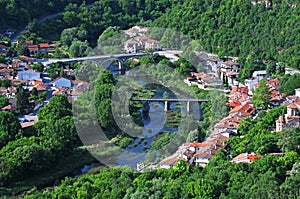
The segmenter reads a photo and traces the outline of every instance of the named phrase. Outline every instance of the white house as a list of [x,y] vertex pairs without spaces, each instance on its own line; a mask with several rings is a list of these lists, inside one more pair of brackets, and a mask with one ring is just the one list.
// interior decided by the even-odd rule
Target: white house
[[256,77],[262,77],[266,76],[267,73],[266,70],[263,70],[259,71],[255,71],[254,70],[253,75],[254,79]]

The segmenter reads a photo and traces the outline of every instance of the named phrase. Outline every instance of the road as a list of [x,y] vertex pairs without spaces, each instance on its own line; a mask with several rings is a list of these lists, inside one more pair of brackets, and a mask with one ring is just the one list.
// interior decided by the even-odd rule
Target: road
[[292,74],[290,75],[300,74],[300,71],[298,70],[293,69],[291,68],[287,68],[286,66],[285,70],[285,74]]
[[[37,21],[39,24],[43,23],[48,20],[53,18],[63,13],[63,12],[64,11],[48,15],[43,17],[39,19],[37,19]],[[11,42],[16,42],[17,38],[18,37],[22,35],[22,32],[25,32],[26,28],[25,26],[23,29],[22,29],[11,38]],[[94,4],[93,2],[92,4],[88,4],[87,7],[89,8],[93,6]]]

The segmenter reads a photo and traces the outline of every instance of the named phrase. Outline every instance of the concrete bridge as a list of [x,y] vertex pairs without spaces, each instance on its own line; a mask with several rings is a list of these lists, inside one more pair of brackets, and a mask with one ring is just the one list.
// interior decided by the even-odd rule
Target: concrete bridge
[[119,69],[121,72],[121,74],[124,74],[125,70],[125,63],[128,59],[141,57],[147,55],[144,53],[137,53],[133,54],[124,54],[106,55],[92,56],[73,58],[54,59],[50,59],[40,62],[45,66],[46,66],[53,63],[62,62],[73,62],[90,61],[94,62],[98,65],[102,65],[105,63],[103,62],[109,61],[113,62],[114,61],[118,61],[119,65]]
[[208,102],[208,100],[206,99],[188,98],[182,99],[184,98],[179,99],[173,98],[133,98],[130,100],[135,101],[140,101],[148,103],[151,102],[164,102],[164,111],[168,111],[169,107],[169,103],[172,102],[186,102],[187,104],[187,113],[191,112],[190,111],[190,102]]

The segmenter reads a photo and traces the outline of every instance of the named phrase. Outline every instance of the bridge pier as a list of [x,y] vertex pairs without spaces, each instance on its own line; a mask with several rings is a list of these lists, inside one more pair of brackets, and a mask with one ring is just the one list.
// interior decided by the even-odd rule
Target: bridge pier
[[169,101],[164,101],[164,110],[166,113],[169,109]]
[[124,75],[125,73],[125,63],[119,60],[118,63],[118,68],[120,72],[121,75]]
[[186,110],[187,113],[190,113],[190,101],[187,101],[187,105]]

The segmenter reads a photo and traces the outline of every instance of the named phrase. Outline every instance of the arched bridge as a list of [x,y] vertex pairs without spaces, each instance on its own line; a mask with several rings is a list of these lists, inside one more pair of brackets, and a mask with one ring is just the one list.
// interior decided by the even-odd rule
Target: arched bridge
[[125,72],[125,62],[129,59],[146,55],[145,53],[137,53],[133,54],[124,54],[106,55],[88,56],[84,57],[72,58],[54,59],[48,59],[47,61],[43,61],[42,63],[45,67],[46,66],[53,63],[60,62],[74,62],[87,61],[91,61],[95,62],[100,65],[102,65],[105,61],[110,60],[114,60],[119,62],[119,70],[122,72],[120,73]]
[[190,111],[190,102],[208,102],[208,100],[206,99],[188,98],[183,98],[179,99],[173,98],[133,98],[130,100],[134,101],[151,102],[164,102],[164,109],[166,112],[169,108],[169,103],[172,102],[187,102],[187,113],[191,112]]

